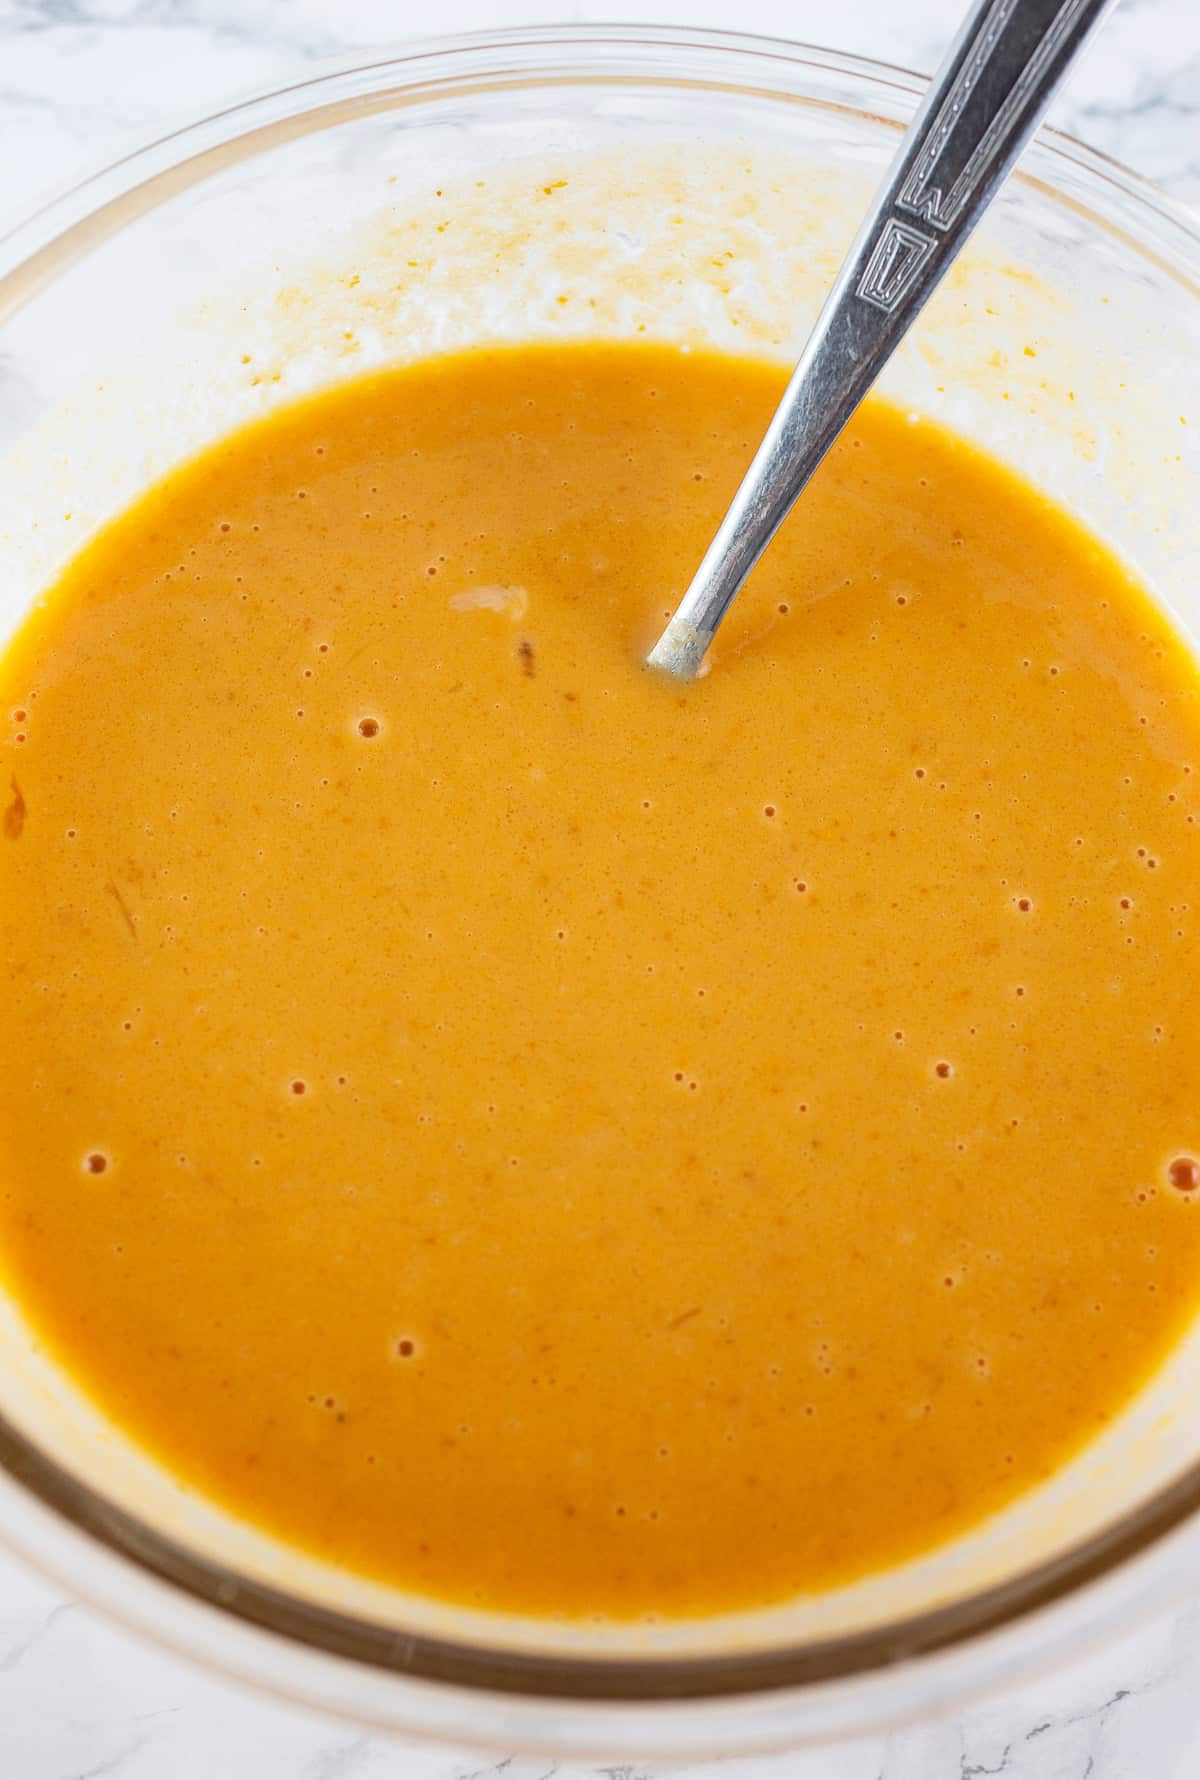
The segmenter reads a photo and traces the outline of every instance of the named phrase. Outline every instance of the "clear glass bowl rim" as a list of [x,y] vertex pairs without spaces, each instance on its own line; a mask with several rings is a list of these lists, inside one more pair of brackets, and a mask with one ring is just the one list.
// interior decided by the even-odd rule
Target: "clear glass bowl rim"
[[[117,1559],[252,1628],[281,1636],[317,1655],[348,1659],[377,1671],[477,1691],[567,1702],[697,1702],[850,1681],[895,1664],[952,1650],[1009,1627],[1129,1565],[1200,1511],[1200,1462],[1093,1536],[986,1590],[867,1631],[798,1645],[709,1656],[616,1658],[548,1656],[405,1632],[318,1605],[238,1574],[159,1532],[49,1457],[0,1414],[0,1466],[20,1488]],[[674,27],[578,24],[421,38],[398,56],[326,69],[306,80],[243,100],[130,153],[35,210],[0,238],[0,324],[48,283],[126,225],[218,169],[357,114],[391,109],[405,92],[417,98],[471,86],[554,84],[567,78],[614,85],[631,79],[685,86],[727,86],[735,63],[842,77],[861,91],[862,112],[872,94],[889,93],[909,107],[925,89],[925,77],[879,61],[767,36]],[[1115,160],[1054,129],[1038,132],[1039,166],[1035,183],[1056,192],[1053,168],[1071,174],[1064,202],[1078,209],[1079,176],[1087,185],[1091,218],[1105,222],[1105,201],[1132,210],[1155,245],[1136,247],[1200,296],[1200,216]],[[712,60],[706,81],[672,72],[671,57],[680,53]],[[751,98],[789,96],[785,85],[752,90]],[[819,103],[801,90],[789,94],[798,103]],[[622,53],[637,63],[616,67]]]

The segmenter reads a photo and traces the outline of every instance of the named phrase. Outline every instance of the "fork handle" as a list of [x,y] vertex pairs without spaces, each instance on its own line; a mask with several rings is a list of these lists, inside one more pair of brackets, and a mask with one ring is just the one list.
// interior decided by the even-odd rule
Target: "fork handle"
[[686,678],[694,674],[725,612],[805,486],[949,267],[1027,141],[1085,40],[1115,0],[977,0],[935,76],[811,333],[772,422],[676,614],[648,660]]

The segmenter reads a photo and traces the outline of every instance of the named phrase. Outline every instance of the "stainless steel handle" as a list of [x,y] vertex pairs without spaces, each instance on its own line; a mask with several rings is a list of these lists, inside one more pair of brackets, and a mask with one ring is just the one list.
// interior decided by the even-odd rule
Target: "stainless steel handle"
[[979,0],[966,19],[901,144],[899,154],[837,277],[766,435],[678,610],[649,657],[650,664],[686,677],[693,675],[730,604],[814,472],[958,253],[1031,134],[1088,35],[1116,0]]

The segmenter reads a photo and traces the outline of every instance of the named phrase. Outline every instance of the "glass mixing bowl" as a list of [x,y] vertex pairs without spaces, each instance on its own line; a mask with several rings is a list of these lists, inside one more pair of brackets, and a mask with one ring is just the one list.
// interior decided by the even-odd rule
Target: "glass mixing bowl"
[[[36,215],[0,244],[0,624],[7,635],[85,537],[155,476],[212,439],[304,391],[374,366],[478,341],[608,335],[794,356],[922,83],[906,73],[810,48],[742,37],[628,28],[580,28],[425,43],[396,59],[315,79],[215,116],[124,161]],[[1200,1567],[1200,1340],[1187,1340],[1124,1416],[1064,1471],[952,1545],[865,1582],[760,1613],[638,1626],[519,1621],[419,1599],[340,1573],[232,1520],[155,1467],[51,1366],[15,1304],[0,1297],[0,1530],[67,1588],[198,1659],[358,1722],[418,1735],[574,1754],[707,1757],[873,1732],[1018,1679],[1190,1588]],[[1200,504],[1195,497],[1200,394],[1200,240],[1195,222],[1150,186],[1066,138],[1045,132],[885,380],[913,415],[942,418],[1040,482],[1124,552],[1186,630],[1200,606]]]

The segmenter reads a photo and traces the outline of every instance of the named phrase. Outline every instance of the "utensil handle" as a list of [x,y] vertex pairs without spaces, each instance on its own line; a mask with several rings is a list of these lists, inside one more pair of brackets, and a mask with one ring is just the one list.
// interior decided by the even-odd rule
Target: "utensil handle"
[[727,608],[806,484],[958,252],[1035,128],[1058,84],[1088,35],[1115,0],[979,0],[966,19],[907,132],[896,160],[852,246],[804,349],[771,425],[659,649],[683,651],[693,672]]

